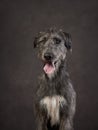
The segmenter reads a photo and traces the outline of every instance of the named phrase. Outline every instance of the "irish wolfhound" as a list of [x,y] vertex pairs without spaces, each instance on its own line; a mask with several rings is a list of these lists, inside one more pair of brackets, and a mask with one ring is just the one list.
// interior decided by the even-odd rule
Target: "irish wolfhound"
[[66,57],[67,51],[71,50],[71,43],[72,45],[71,37],[68,33],[61,31],[63,30],[49,29],[48,31],[44,32],[40,32],[36,37],[34,41],[34,47],[38,48],[38,55],[41,60],[42,60],[43,64],[43,68],[44,72],[42,76],[40,77],[37,90],[36,93],[35,99],[35,104],[36,114],[38,126],[38,130],[73,130],[73,117],[75,112],[76,98],[76,94],[74,90],[66,68]]

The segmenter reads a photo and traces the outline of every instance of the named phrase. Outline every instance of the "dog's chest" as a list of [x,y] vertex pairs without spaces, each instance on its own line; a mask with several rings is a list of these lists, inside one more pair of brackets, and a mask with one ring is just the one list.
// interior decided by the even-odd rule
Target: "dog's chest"
[[47,116],[51,118],[51,125],[53,125],[57,123],[59,123],[60,118],[60,114],[59,113],[60,107],[63,107],[66,103],[66,101],[64,97],[62,96],[56,95],[51,97],[47,96],[40,101],[40,105],[42,106],[46,106],[45,107],[47,110]]

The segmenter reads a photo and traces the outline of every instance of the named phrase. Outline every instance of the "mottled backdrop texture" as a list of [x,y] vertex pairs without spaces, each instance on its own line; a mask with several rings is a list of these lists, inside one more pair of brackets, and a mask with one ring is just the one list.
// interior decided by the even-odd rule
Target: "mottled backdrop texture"
[[1,0],[0,3],[0,130],[35,130],[36,126],[34,114],[33,110],[34,92],[36,86],[37,80],[37,76],[43,71],[41,62],[37,59],[36,52],[33,48],[33,43],[34,37],[39,31],[43,31],[49,28],[54,26],[58,28],[62,28],[65,32],[70,32],[72,36],[73,45],[72,46],[73,50],[71,55],[69,52],[68,69],[75,89],[77,93],[77,108],[75,116],[74,123],[75,130],[98,130],[98,49],[98,0]]

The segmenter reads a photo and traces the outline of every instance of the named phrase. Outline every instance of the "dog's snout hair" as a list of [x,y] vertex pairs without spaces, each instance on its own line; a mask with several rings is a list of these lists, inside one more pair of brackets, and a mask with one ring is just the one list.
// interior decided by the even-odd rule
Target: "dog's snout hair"
[[76,94],[74,90],[66,68],[66,55],[68,51],[72,49],[72,44],[71,35],[61,30],[49,29],[51,30],[45,31],[47,32],[42,32],[38,34],[34,41],[34,47],[37,48],[38,48],[38,54],[39,58],[43,61],[44,67],[43,69],[44,71],[43,75],[41,76],[39,81],[38,84],[38,88],[35,95],[36,100],[35,101],[36,116],[37,116],[38,129],[36,130],[73,130],[73,119],[75,111],[76,101]]

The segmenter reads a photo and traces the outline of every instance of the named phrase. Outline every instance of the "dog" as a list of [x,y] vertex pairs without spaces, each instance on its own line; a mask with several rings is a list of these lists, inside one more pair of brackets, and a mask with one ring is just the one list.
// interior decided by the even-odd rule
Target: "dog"
[[71,35],[61,30],[53,29],[46,30],[48,31],[38,33],[34,40],[34,48],[37,48],[38,50],[38,56],[41,60],[43,64],[43,72],[42,76],[40,76],[38,83],[36,92],[35,97],[35,103],[36,116],[37,118],[36,119],[38,127],[37,130],[73,130],[73,118],[75,113],[76,103],[76,92],[75,92],[67,71],[66,64],[66,60],[67,52],[71,50],[72,48],[72,42]]

